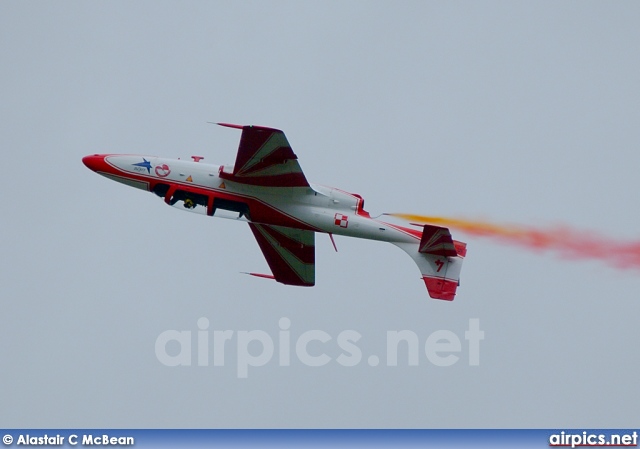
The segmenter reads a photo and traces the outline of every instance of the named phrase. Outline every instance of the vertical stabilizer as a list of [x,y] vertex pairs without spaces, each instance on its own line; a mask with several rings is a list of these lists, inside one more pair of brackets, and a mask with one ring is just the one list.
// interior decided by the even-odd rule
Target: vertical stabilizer
[[[462,264],[466,255],[466,244],[452,240],[446,229],[450,242],[438,242],[434,250],[425,252],[424,237],[420,243],[393,243],[407,253],[417,264],[431,298],[450,301],[454,299],[459,282]],[[443,235],[442,231],[437,231],[437,238],[441,240]]]

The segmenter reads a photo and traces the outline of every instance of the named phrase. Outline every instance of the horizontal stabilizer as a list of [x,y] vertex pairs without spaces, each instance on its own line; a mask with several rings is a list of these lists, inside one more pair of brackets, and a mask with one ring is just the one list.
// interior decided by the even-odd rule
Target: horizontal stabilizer
[[450,231],[446,228],[426,224],[424,227],[423,233],[419,248],[419,252],[425,254],[429,254],[446,257],[454,257],[458,255],[458,253],[455,246]]

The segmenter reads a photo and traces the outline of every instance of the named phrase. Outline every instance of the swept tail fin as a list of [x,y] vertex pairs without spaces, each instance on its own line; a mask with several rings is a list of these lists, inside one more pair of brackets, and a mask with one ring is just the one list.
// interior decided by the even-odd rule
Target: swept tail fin
[[393,243],[413,258],[419,268],[429,294],[431,298],[450,301],[454,299],[459,282],[461,268],[466,254],[466,244],[452,239],[450,232],[447,228],[425,225],[422,238],[420,243]]

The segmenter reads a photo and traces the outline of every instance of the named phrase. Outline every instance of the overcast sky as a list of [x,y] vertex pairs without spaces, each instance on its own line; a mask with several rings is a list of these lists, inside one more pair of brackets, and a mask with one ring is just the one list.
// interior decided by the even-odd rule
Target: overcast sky
[[[284,130],[308,179],[363,195],[370,213],[407,212],[546,226],[562,223],[624,239],[640,239],[640,176],[640,5],[636,2],[57,2],[0,2],[0,141],[5,208],[0,218],[0,358],[1,427],[638,427],[640,272],[618,270],[603,263],[569,261],[454,233],[469,246],[455,302],[430,300],[413,260],[390,244],[337,237],[338,254],[325,234],[316,236],[316,287],[297,288],[243,275],[242,271],[268,272],[267,265],[247,225],[175,211],[153,195],[104,179],[82,166],[81,157],[101,152],[154,154],[169,157],[205,156],[205,163],[234,163],[240,131],[212,126],[207,121],[266,125]],[[278,344],[280,318],[289,318],[292,345],[307,330],[324,330],[333,340],[309,344],[310,354],[326,353],[333,361],[322,367],[305,366],[292,351],[290,366],[279,366],[278,357],[238,379],[238,331],[263,330]],[[196,366],[196,335],[200,317],[209,319],[209,330],[233,330],[224,366]],[[155,354],[156,339],[167,330],[192,331],[192,366],[166,367]],[[458,362],[448,367],[434,366],[423,351],[428,337],[440,329],[455,334],[462,344]],[[386,366],[386,333],[406,329],[419,336],[419,366],[407,366],[407,349],[400,350],[398,367]],[[337,337],[345,329],[359,332],[362,361],[352,368],[339,365]],[[484,332],[478,366],[469,366],[469,346],[463,335],[474,318]],[[380,356],[379,366],[369,366],[369,355]],[[175,341],[166,348],[173,355],[180,348]]]

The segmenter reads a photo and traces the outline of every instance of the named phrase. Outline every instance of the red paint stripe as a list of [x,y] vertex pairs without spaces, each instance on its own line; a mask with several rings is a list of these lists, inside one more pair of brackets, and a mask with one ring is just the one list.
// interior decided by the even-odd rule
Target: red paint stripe
[[420,240],[422,237],[422,232],[409,228],[403,226],[395,225],[386,222],[378,221],[378,222],[390,227],[394,229],[405,233]]
[[457,281],[441,278],[430,277],[424,276],[423,279],[431,298],[450,301],[454,300],[457,288]]

